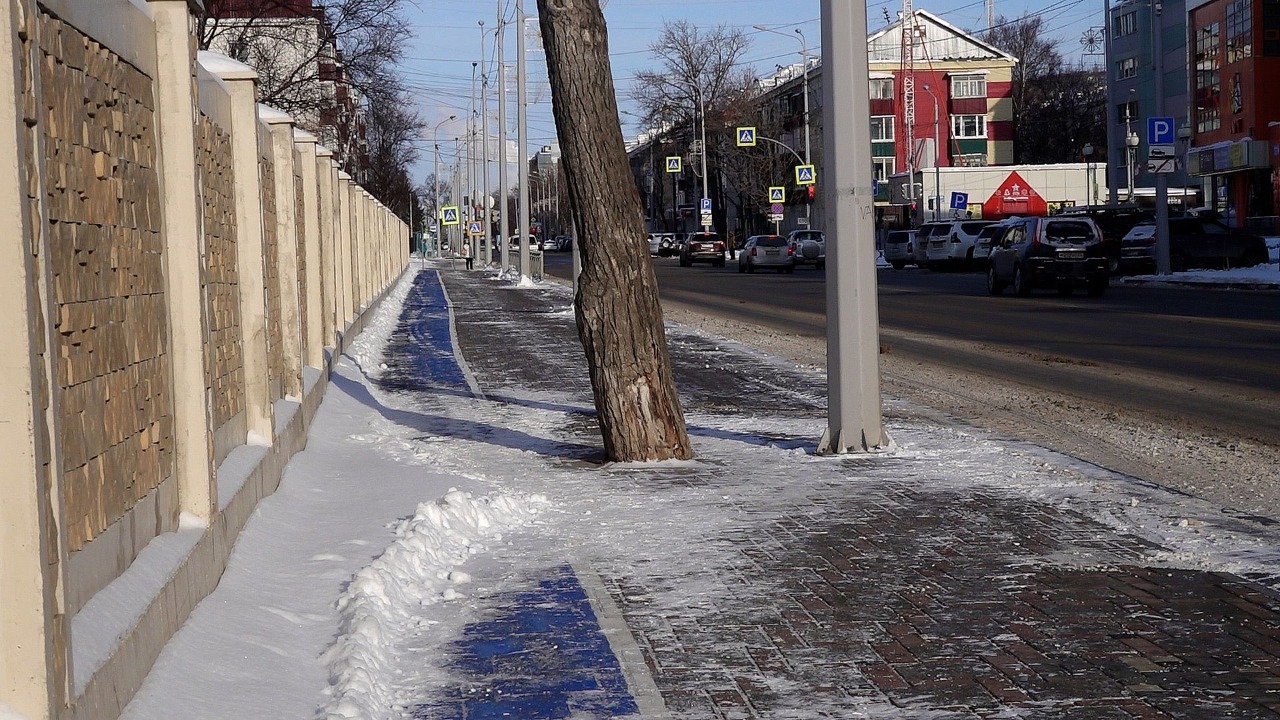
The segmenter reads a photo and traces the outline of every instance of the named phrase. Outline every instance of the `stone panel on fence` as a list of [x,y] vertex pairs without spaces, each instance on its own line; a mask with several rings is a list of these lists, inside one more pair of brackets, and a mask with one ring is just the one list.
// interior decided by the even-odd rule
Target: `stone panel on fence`
[[[69,552],[81,549],[173,473],[174,434],[170,363],[166,350],[168,336],[155,134],[155,108],[151,79],[93,40],[48,14],[40,14],[41,121],[47,170],[45,193],[51,254],[56,386],[60,391],[60,438]],[[176,517],[176,508],[160,510]]]
[[285,363],[283,340],[281,294],[279,271],[280,241],[277,225],[277,207],[275,189],[275,167],[269,155],[260,158],[260,173],[262,193],[263,251],[265,262],[265,274],[268,378],[270,390],[270,398],[274,400],[283,397]]
[[206,358],[206,370],[212,401],[212,425],[216,430],[244,411],[244,376],[240,321],[239,284],[234,201],[234,180],[230,139],[227,133],[207,116],[201,114],[198,127],[197,148],[202,198],[205,251],[203,262],[204,292],[210,336]]

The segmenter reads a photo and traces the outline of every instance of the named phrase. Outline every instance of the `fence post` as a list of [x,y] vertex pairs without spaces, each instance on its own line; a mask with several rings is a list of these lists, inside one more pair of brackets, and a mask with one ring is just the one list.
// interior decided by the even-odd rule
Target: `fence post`
[[332,158],[332,151],[322,146],[316,145],[316,174],[317,178],[320,243],[320,269],[321,311],[322,345],[337,348],[336,332],[341,329],[337,324],[338,304],[335,277],[336,268],[335,257],[338,229],[338,214],[336,165]]
[[259,179],[258,115],[255,90],[257,73],[251,68],[224,56],[220,61],[217,73],[228,87],[232,105],[231,140],[235,187],[238,266],[247,431],[267,442],[273,441],[273,415],[270,396],[265,284],[262,188]]
[[323,366],[324,335],[322,325],[323,303],[321,245],[321,219],[326,216],[322,214],[318,181],[317,137],[303,130],[294,130],[294,140],[298,155],[297,161],[302,178],[304,216],[298,220],[303,224],[303,239],[305,263],[306,309],[303,319],[304,339],[304,364],[318,368]]
[[339,209],[339,231],[336,237],[335,252],[335,280],[337,284],[337,292],[339,317],[338,321],[339,331],[345,334],[354,314],[353,308],[351,249],[354,235],[352,217],[354,213],[351,188],[351,176],[344,171],[339,171],[337,190]]
[[302,327],[298,288],[297,235],[296,224],[302,220],[296,217],[296,191],[294,173],[293,119],[288,115],[264,106],[259,106],[259,118],[270,127],[271,162],[274,166],[275,188],[264,188],[263,192],[274,193],[276,210],[277,277],[279,281],[281,338],[284,367],[282,390],[284,395],[301,398],[302,394],[301,368],[302,364]]

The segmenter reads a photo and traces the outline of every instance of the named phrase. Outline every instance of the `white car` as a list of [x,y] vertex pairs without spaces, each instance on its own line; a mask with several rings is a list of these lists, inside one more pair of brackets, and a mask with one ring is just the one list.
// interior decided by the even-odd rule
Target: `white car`
[[792,249],[796,265],[810,264],[821,271],[825,266],[825,236],[822,231],[809,229],[800,229],[791,231],[787,238],[788,243]]
[[934,268],[951,264],[965,264],[973,262],[977,237],[982,229],[994,222],[989,220],[958,220],[950,222],[945,230],[937,230],[929,236],[926,251],[927,263],[929,267]]

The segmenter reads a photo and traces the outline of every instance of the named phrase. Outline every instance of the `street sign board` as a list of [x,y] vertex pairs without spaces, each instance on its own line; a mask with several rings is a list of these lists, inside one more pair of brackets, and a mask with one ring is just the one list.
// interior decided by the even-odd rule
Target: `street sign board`
[[781,203],[773,203],[770,207],[770,212],[773,214],[782,214],[784,211],[784,205]]
[[458,206],[446,206],[441,209],[441,224],[445,226],[455,226],[460,224],[460,215]]
[[1152,117],[1148,119],[1148,136],[1147,141],[1149,145],[1167,144],[1172,145],[1175,139],[1175,121],[1173,117]]
[[709,211],[704,211],[701,213],[700,224],[703,226],[711,226],[713,223],[712,213]]
[[815,184],[816,173],[813,165],[800,165],[795,167],[796,179],[796,184],[802,186],[812,185]]
[[737,146],[742,147],[753,147],[757,144],[755,127],[737,127]]
[[703,213],[712,212],[712,200],[709,198],[701,198],[700,209]]
[[955,210],[962,210],[967,208],[968,202],[968,197],[967,193],[959,192],[952,192],[950,199],[950,209]]
[[1168,158],[1175,157],[1175,147],[1171,144],[1151,144],[1148,148],[1148,159]]
[[1173,157],[1162,158],[1148,157],[1147,172],[1153,174],[1167,174],[1176,172],[1177,168],[1177,160]]
[[780,213],[773,213],[769,215],[769,222],[779,223],[783,221],[784,215]]
[[808,218],[802,217],[796,218],[797,225],[802,226],[809,226],[810,222]]
[[769,200],[770,203],[781,203],[785,202],[785,198],[786,188],[782,186],[771,186],[768,188]]
[[679,156],[668,156],[666,159],[666,171],[669,173],[678,173],[682,172],[682,158]]
[[478,221],[471,221],[468,226],[468,234],[474,237],[483,235],[482,227],[482,223]]

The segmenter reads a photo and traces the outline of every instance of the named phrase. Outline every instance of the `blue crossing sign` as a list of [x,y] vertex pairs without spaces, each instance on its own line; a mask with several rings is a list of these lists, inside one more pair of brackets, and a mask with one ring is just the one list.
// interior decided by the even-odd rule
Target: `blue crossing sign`
[[757,144],[755,127],[737,127],[737,146],[742,147],[753,147]]
[[814,165],[800,165],[795,167],[796,180],[796,184],[802,186],[813,185],[816,181],[816,175]]
[[679,156],[668,156],[666,159],[666,172],[671,173],[682,173],[682,158]]
[[448,206],[441,209],[441,224],[445,226],[455,226],[460,224],[460,215],[458,206]]
[[473,221],[469,223],[468,230],[468,234],[472,236],[483,236],[482,223],[478,221]]
[[783,203],[785,200],[786,187],[781,186],[771,186],[768,188],[769,200],[770,204]]

